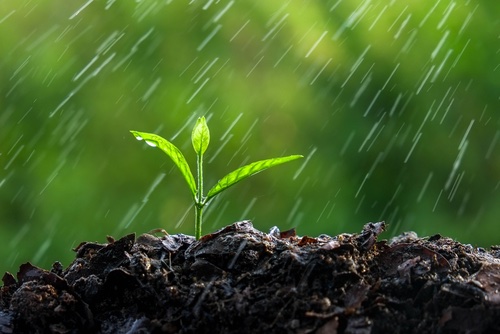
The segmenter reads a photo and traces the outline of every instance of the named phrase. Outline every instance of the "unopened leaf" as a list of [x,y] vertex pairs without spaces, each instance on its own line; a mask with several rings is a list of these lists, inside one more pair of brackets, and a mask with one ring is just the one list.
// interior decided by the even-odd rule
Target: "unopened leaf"
[[209,145],[210,137],[209,129],[206,122],[205,117],[199,117],[192,132],[192,141],[193,147],[195,151],[198,155],[203,155]]
[[145,140],[146,143],[151,146],[160,148],[163,152],[167,154],[177,166],[184,177],[194,197],[196,193],[196,185],[195,180],[187,162],[185,158],[178,148],[173,144],[167,140],[158,135],[149,133],[134,131],[129,131],[139,140]]
[[255,162],[244,166],[239,168],[223,177],[208,193],[205,201],[208,202],[212,198],[224,190],[244,179],[260,172],[271,167],[275,166],[294,160],[304,157],[301,155],[291,155],[291,156],[268,159]]

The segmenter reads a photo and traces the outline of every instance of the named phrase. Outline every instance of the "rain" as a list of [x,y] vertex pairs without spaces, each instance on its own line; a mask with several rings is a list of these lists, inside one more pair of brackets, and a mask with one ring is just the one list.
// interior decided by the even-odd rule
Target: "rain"
[[132,232],[139,234],[161,227],[169,233],[195,234],[192,197],[184,179],[167,155],[130,135],[130,130],[155,133],[173,142],[183,152],[194,174],[197,163],[189,135],[198,116],[207,117],[212,140],[205,156],[205,190],[234,169],[254,161],[300,153],[304,159],[267,170],[235,185],[213,200],[205,212],[204,234],[240,220],[251,220],[256,228],[266,232],[275,225],[281,230],[295,228],[300,236],[359,232],[366,222],[386,220],[388,227],[385,238],[412,230],[423,236],[438,233],[478,247],[500,244],[497,223],[500,212],[500,35],[499,2],[486,0],[461,2],[450,0],[427,2],[354,0],[266,2],[240,1],[53,1],[7,1],[0,4],[0,102],[0,257],[0,271],[16,272],[19,263],[29,262],[47,268],[56,260],[67,266],[74,256],[71,250],[83,241],[105,242],[107,234],[117,238]]

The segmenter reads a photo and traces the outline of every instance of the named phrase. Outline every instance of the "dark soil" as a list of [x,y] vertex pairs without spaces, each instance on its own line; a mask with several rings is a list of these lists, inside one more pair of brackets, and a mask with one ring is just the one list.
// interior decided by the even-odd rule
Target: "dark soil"
[[322,235],[316,238],[296,236],[294,231],[279,232],[276,228],[269,234],[255,230],[249,221],[236,223],[196,241],[193,237],[180,234],[158,237],[147,233],[137,238],[132,234],[115,241],[110,237],[107,244],[83,243],[76,248],[76,259],[65,270],[57,261],[50,272],[27,263],[21,266],[16,278],[8,272],[3,277],[3,286],[0,291],[0,333],[410,333],[500,333],[500,247],[491,247],[490,251],[474,248],[437,235],[427,238],[419,238],[413,233],[404,234],[389,241],[377,241],[377,236],[386,228],[384,223],[368,223],[360,234],[344,234],[333,237]]

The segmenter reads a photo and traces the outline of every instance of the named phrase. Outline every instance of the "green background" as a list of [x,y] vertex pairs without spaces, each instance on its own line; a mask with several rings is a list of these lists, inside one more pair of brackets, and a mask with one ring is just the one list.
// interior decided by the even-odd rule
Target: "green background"
[[305,159],[276,167],[244,181],[225,192],[207,209],[203,233],[208,233],[240,219],[250,219],[264,232],[276,224],[282,231],[296,226],[299,236],[358,232],[366,222],[384,220],[390,225],[386,238],[412,229],[422,236],[439,233],[476,246],[499,244],[500,186],[499,59],[500,1],[377,1],[373,0],[331,1],[115,1],[41,1],[3,0],[0,9],[0,270],[16,272],[19,264],[29,261],[47,268],[57,259],[67,266],[74,256],[71,249],[83,241],[105,241],[105,235],[119,237],[131,232],[142,233],[161,227],[172,233],[194,234],[194,219],[189,188],[172,162],[160,151],[135,140],[128,130],[154,132],[177,144],[194,167],[195,159],[189,135],[197,117],[206,115],[212,138],[206,156],[206,188],[238,166],[257,160],[291,154],[303,154]]

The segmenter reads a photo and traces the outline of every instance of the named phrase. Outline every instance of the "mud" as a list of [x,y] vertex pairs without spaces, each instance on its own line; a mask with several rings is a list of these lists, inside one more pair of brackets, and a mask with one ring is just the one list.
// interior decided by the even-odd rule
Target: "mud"
[[9,273],[4,274],[0,294],[0,333],[398,333],[500,333],[500,247],[493,246],[488,250],[461,244],[438,235],[422,239],[410,232],[387,241],[376,240],[385,227],[383,222],[366,224],[361,233],[334,236],[298,237],[293,230],[281,232],[274,227],[269,234],[256,230],[248,220],[228,226],[195,242],[194,237],[183,235],[127,235],[116,241],[109,236],[106,244],[84,242],[76,248],[76,258],[66,269],[57,261],[49,271],[27,264],[21,265],[16,277]]

